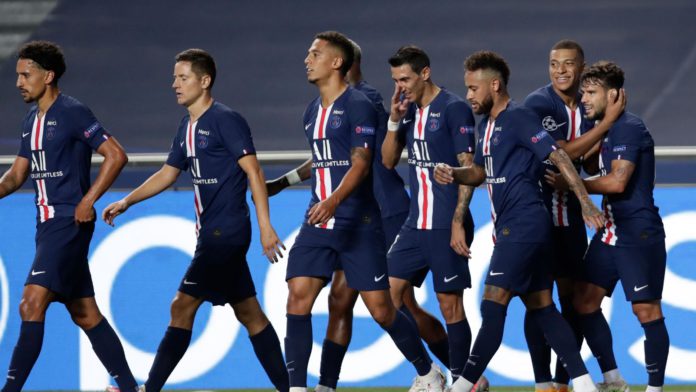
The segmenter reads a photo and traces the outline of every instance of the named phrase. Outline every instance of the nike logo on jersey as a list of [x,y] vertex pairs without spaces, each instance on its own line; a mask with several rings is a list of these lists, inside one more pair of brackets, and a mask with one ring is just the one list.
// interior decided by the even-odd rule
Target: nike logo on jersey
[[503,272],[495,272],[491,270],[489,273],[490,276],[495,276],[502,275],[505,273]]
[[31,273],[32,276],[34,276],[46,273],[45,269],[44,271],[36,271],[32,270]]
[[409,123],[414,120],[412,119],[404,119],[403,122],[404,125]]
[[563,122],[563,123],[556,124],[556,128],[558,128],[566,124],[567,124],[567,122]]
[[183,147],[185,142],[186,141],[182,141],[181,143],[180,141],[180,147]]
[[185,279],[183,283],[185,284],[183,285],[195,285],[198,283],[196,282],[191,282]]
[[29,135],[30,134],[32,133],[30,132],[26,133],[22,133],[22,138],[23,138]]
[[457,278],[458,276],[459,275],[454,275],[454,276],[447,278],[449,277],[444,277],[444,282],[447,283],[448,283],[453,280]]
[[380,281],[384,278],[386,274],[384,274],[378,277],[376,276],[375,275],[374,280],[375,282],[379,282]]
[[645,286],[637,287],[639,286],[634,286],[634,292],[638,292],[648,287],[650,285],[643,285]]
[[306,125],[305,126],[305,130],[308,130],[313,124],[314,123],[310,123]]

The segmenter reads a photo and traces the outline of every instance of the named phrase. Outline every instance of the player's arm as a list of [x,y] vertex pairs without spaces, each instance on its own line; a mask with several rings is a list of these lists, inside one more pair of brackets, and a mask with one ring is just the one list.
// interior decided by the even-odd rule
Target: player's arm
[[114,137],[110,137],[98,146],[97,151],[104,159],[96,179],[75,209],[75,222],[80,223],[92,222],[95,218],[93,205],[108,189],[113,183],[121,171],[128,161],[128,158],[123,148]]
[[624,89],[619,89],[617,94],[616,90],[609,91],[609,97],[604,118],[600,122],[596,123],[594,127],[583,135],[572,141],[557,140],[558,145],[567,153],[571,160],[575,160],[586,155],[590,155],[593,148],[604,136],[623,112],[626,106],[626,98]]
[[395,90],[391,99],[390,110],[390,115],[387,127],[388,131],[386,135],[381,148],[382,158],[382,164],[388,169],[393,169],[399,162],[405,143],[403,139],[399,134],[399,123],[406,113],[410,102],[406,99],[401,99],[402,91],[395,82]]
[[11,194],[21,187],[28,177],[30,169],[29,166],[29,160],[26,158],[21,156],[17,156],[12,165],[0,178],[0,199]]
[[280,192],[284,189],[288,187],[304,181],[311,177],[311,171],[312,159],[310,158],[299,166],[280,177],[273,180],[266,181],[266,188],[269,197],[274,195]]
[[341,182],[331,195],[324,200],[314,205],[310,210],[308,216],[308,223],[313,225],[324,223],[333,217],[336,209],[340,203],[348,197],[355,189],[369,174],[372,158],[372,153],[368,148],[358,147],[354,147],[351,151],[351,167],[346,173]]
[[108,224],[113,226],[115,217],[125,212],[131,206],[156,195],[165,190],[175,182],[180,173],[180,169],[164,163],[161,169],[148,178],[148,179],[122,199],[108,205],[102,212],[102,219]]
[[[470,257],[470,250],[466,242],[466,233],[464,227],[465,217],[474,191],[474,187],[469,185],[459,185],[458,190],[458,199],[452,221],[452,228],[451,241],[450,245],[456,253],[462,256]],[[468,167],[473,165],[474,154],[464,152],[457,155],[457,157],[460,167]]]
[[[583,180],[584,185],[589,194],[619,194],[624,192],[635,169],[635,164],[628,160],[619,159],[611,161],[611,170],[606,176],[596,176]],[[548,183],[559,189],[567,189],[568,185],[562,179],[547,172],[546,178]]]
[[569,189],[573,191],[577,197],[581,205],[583,218],[588,226],[600,229],[604,224],[604,220],[601,213],[591,200],[584,185],[567,153],[561,149],[556,149],[549,155],[549,159],[559,170],[561,175],[569,186]]
[[259,225],[261,241],[264,253],[270,262],[277,262],[279,257],[282,257],[281,248],[285,249],[271,224],[267,192],[264,174],[255,155],[251,154],[242,157],[238,160],[238,164],[246,174],[248,179],[256,211],[257,219]]
[[600,147],[599,143],[588,153],[583,160],[582,165],[583,169],[587,174],[592,175],[598,174],[600,170],[599,167],[599,151]]
[[469,166],[465,167],[454,168],[446,164],[440,163],[435,168],[434,173],[436,181],[441,184],[445,184],[456,183],[462,185],[466,185],[475,187],[483,183],[486,177],[485,170],[480,166],[475,163]]

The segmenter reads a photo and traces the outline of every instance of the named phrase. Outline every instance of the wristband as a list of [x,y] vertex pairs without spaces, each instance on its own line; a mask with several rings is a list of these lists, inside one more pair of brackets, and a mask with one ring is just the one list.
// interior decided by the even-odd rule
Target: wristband
[[398,122],[394,122],[389,119],[388,123],[387,124],[387,130],[390,132],[395,132],[399,130],[399,125],[401,124],[397,121]]
[[285,177],[290,185],[294,185],[299,183],[302,182],[302,181],[297,170],[295,169],[285,174]]

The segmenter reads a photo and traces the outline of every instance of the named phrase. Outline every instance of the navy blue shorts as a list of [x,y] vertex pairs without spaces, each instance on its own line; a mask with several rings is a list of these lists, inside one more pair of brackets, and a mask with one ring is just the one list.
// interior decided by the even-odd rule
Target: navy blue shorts
[[[434,291],[439,292],[447,292],[458,291],[471,287],[471,280],[467,258],[457,254],[450,246],[451,236],[451,230],[444,229],[422,230],[404,226],[389,250],[388,257],[389,276],[405,280],[417,287],[421,286],[428,272],[432,271]],[[473,227],[467,231],[467,245],[471,244],[473,237]]]
[[215,305],[235,304],[245,299],[256,296],[256,292],[247,261],[246,256],[249,246],[249,240],[239,245],[239,238],[232,240],[228,238],[217,238],[211,237],[199,237],[197,245],[193,259],[179,286],[179,291],[197,298],[201,298]]
[[553,252],[551,243],[527,243],[499,242],[495,244],[486,279],[484,284],[503,288],[518,295],[536,292],[552,288],[553,282],[550,269],[550,262]]
[[382,218],[382,222],[383,228],[385,235],[385,239],[386,249],[389,249],[395,240],[408,216],[408,211],[402,213],[388,217]]
[[664,240],[645,246],[627,247],[609,246],[594,236],[588,249],[583,266],[583,280],[601,287],[607,290],[607,296],[611,296],[618,280],[621,281],[627,301],[647,301],[661,299],[662,295],[666,265],[666,252]]
[[551,264],[551,271],[554,278],[567,278],[576,280],[581,276],[582,270],[583,259],[588,246],[587,239],[587,234],[583,225],[578,227],[553,227],[552,232],[553,256]]
[[94,222],[77,225],[72,217],[55,217],[37,225],[36,240],[36,252],[31,271],[29,272],[25,285],[33,284],[44,287],[57,295],[57,301],[64,302],[79,298],[94,297],[94,289],[88,263],[88,254],[90,242],[94,231]]
[[389,288],[387,273],[386,255],[384,233],[380,225],[360,230],[324,229],[304,224],[301,229],[289,254],[286,275],[286,280],[298,277],[314,277],[322,279],[327,283],[331,280],[333,271],[343,268],[348,286],[359,291],[385,290]]

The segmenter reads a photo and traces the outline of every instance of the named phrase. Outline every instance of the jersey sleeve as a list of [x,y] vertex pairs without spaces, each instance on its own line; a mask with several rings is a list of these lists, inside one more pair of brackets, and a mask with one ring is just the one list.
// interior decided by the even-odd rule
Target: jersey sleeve
[[251,134],[250,128],[246,120],[239,114],[233,112],[231,113],[226,113],[220,117],[218,124],[220,126],[219,133],[221,136],[222,142],[226,149],[238,160],[244,156],[256,153]]
[[636,163],[639,157],[642,146],[641,137],[646,130],[644,126],[639,126],[636,124],[626,124],[624,123],[617,127],[613,133],[612,138],[612,149],[610,153],[611,160],[627,160],[633,163]]
[[101,144],[108,140],[111,136],[96,118],[89,108],[85,106],[75,106],[72,118],[75,123],[72,129],[74,137],[90,146],[95,151],[99,148]]
[[553,102],[547,97],[537,92],[532,92],[524,101],[523,106],[527,108],[536,115],[539,127],[547,131],[552,138],[557,141],[564,141],[566,140],[565,136],[560,127],[552,127],[544,126],[547,120],[552,120],[551,123],[554,124],[558,121],[553,117]]
[[518,142],[535,154],[539,160],[543,161],[554,151],[559,148],[550,134],[539,125],[535,116],[531,111],[521,110],[516,111],[515,126],[519,128],[519,132],[514,133],[518,137]]
[[179,127],[179,129],[172,142],[168,156],[166,162],[167,165],[174,167],[182,171],[188,170],[188,163],[186,150],[186,146],[183,139],[184,139],[182,130],[185,129],[186,120],[182,120],[182,122]]
[[474,153],[476,141],[475,134],[475,122],[473,113],[464,101],[457,101],[447,106],[446,116],[447,120],[448,130],[451,136],[456,154],[465,153]]
[[359,147],[366,148],[374,151],[375,145],[377,126],[377,113],[372,103],[366,99],[353,100],[349,110],[348,116],[351,135],[351,148]]
[[483,156],[483,150],[482,146],[484,133],[483,126],[487,121],[481,121],[479,125],[479,135],[481,135],[477,141],[477,145],[475,150],[474,159],[474,163],[479,166],[485,167]]
[[21,131],[20,146],[17,155],[25,158],[31,160],[30,142],[27,138],[31,136],[32,120],[33,115],[28,114],[22,122]]

